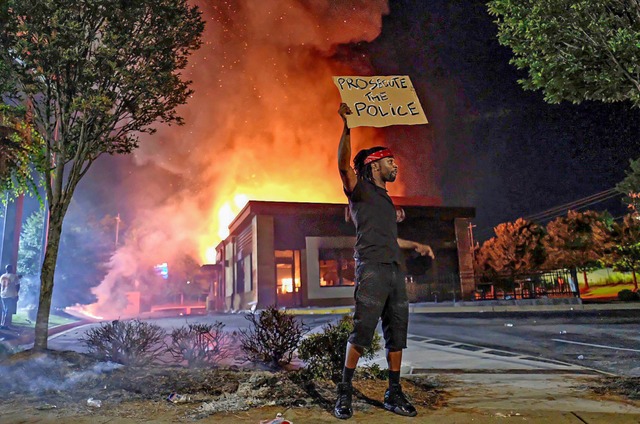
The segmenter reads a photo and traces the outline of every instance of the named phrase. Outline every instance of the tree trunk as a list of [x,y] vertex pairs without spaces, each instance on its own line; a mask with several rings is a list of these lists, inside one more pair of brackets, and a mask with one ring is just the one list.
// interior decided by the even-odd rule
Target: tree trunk
[[632,269],[633,282],[634,284],[635,290],[637,293],[638,289],[638,285],[637,278],[636,274],[635,269]]
[[54,282],[54,277],[62,229],[62,223],[64,215],[64,208],[57,207],[51,209],[47,234],[47,243],[41,273],[41,281],[38,310],[36,320],[35,333],[34,350],[40,351],[47,350],[49,318]]
[[585,283],[585,290],[589,290],[589,286],[588,281],[587,272],[586,270],[582,270]]

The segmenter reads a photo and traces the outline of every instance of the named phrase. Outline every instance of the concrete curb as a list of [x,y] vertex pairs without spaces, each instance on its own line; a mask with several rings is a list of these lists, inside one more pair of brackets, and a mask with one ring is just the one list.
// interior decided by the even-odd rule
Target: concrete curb
[[475,313],[498,312],[546,312],[569,311],[589,311],[640,310],[640,303],[626,303],[624,304],[575,304],[553,305],[496,305],[474,306],[437,306],[415,305],[410,305],[409,309],[411,313]]
[[[442,304],[438,306],[431,304],[409,304],[409,313],[426,313],[430,314],[451,313],[476,313],[499,312],[538,312],[587,311],[640,310],[640,301],[635,303],[605,304],[573,304],[551,305],[482,305]],[[354,306],[344,306],[342,307],[292,308],[285,309],[288,313],[299,315],[328,314],[349,314],[353,312]]]
[[292,308],[288,308],[285,310],[289,313],[297,315],[307,315],[320,314],[324,315],[333,314],[348,314],[353,313],[354,307],[352,306],[345,307],[323,308],[302,309]]
[[[4,342],[14,346],[20,346],[32,344],[34,343],[35,335],[35,328],[30,328],[19,336],[13,339],[7,340]],[[77,327],[92,323],[93,321],[80,320],[75,322],[59,325],[48,329],[48,337],[50,338],[53,336]]]

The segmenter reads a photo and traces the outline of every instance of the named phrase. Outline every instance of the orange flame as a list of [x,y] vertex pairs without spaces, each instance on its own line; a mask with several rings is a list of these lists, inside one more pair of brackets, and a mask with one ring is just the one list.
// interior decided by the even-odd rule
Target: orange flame
[[[346,202],[337,168],[336,152],[342,124],[337,112],[340,99],[332,80],[333,75],[371,73],[366,57],[348,54],[348,47],[338,47],[356,41],[372,41],[380,32],[383,15],[389,12],[387,0],[316,0],[309,2],[294,0],[231,0],[223,2],[197,1],[208,24],[202,48],[191,59],[185,77],[193,81],[194,95],[180,112],[187,124],[183,127],[159,127],[153,138],[144,138],[132,157],[139,166],[126,191],[135,216],[125,241],[111,259],[107,276],[93,291],[98,298],[99,314],[113,315],[126,308],[125,294],[133,290],[153,294],[161,291],[150,278],[143,278],[156,263],[168,262],[171,277],[184,256],[198,257],[201,262],[214,263],[216,245],[228,235],[228,225],[249,200],[321,202]],[[381,143],[381,135],[374,130],[357,128],[352,132],[353,150]],[[394,183],[392,190],[402,192],[401,183]],[[131,287],[136,278],[142,287]]]

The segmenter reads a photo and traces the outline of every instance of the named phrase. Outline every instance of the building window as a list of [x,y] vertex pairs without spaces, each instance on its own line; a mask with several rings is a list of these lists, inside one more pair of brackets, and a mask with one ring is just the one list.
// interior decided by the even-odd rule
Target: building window
[[353,257],[353,249],[343,249],[335,248],[331,249],[327,248],[323,249],[318,250],[319,257],[320,279],[320,287],[351,286],[355,286],[355,261]]
[[277,294],[298,293],[300,290],[301,285],[300,274],[300,250],[284,250],[282,251],[275,251],[277,290]]

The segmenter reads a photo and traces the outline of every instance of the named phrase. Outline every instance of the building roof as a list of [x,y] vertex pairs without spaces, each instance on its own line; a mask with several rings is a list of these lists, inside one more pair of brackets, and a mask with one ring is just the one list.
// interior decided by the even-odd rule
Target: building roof
[[[345,208],[349,205],[346,203],[321,203],[299,202],[267,201],[256,201],[252,200],[247,203],[234,219],[229,226],[230,233],[233,233],[240,228],[244,227],[247,221],[258,215],[278,215],[325,214],[344,214]],[[471,218],[475,217],[475,208],[469,207],[447,207],[428,204],[435,198],[405,197],[392,197],[395,206],[409,209],[419,209],[426,216],[448,216],[452,218]]]

